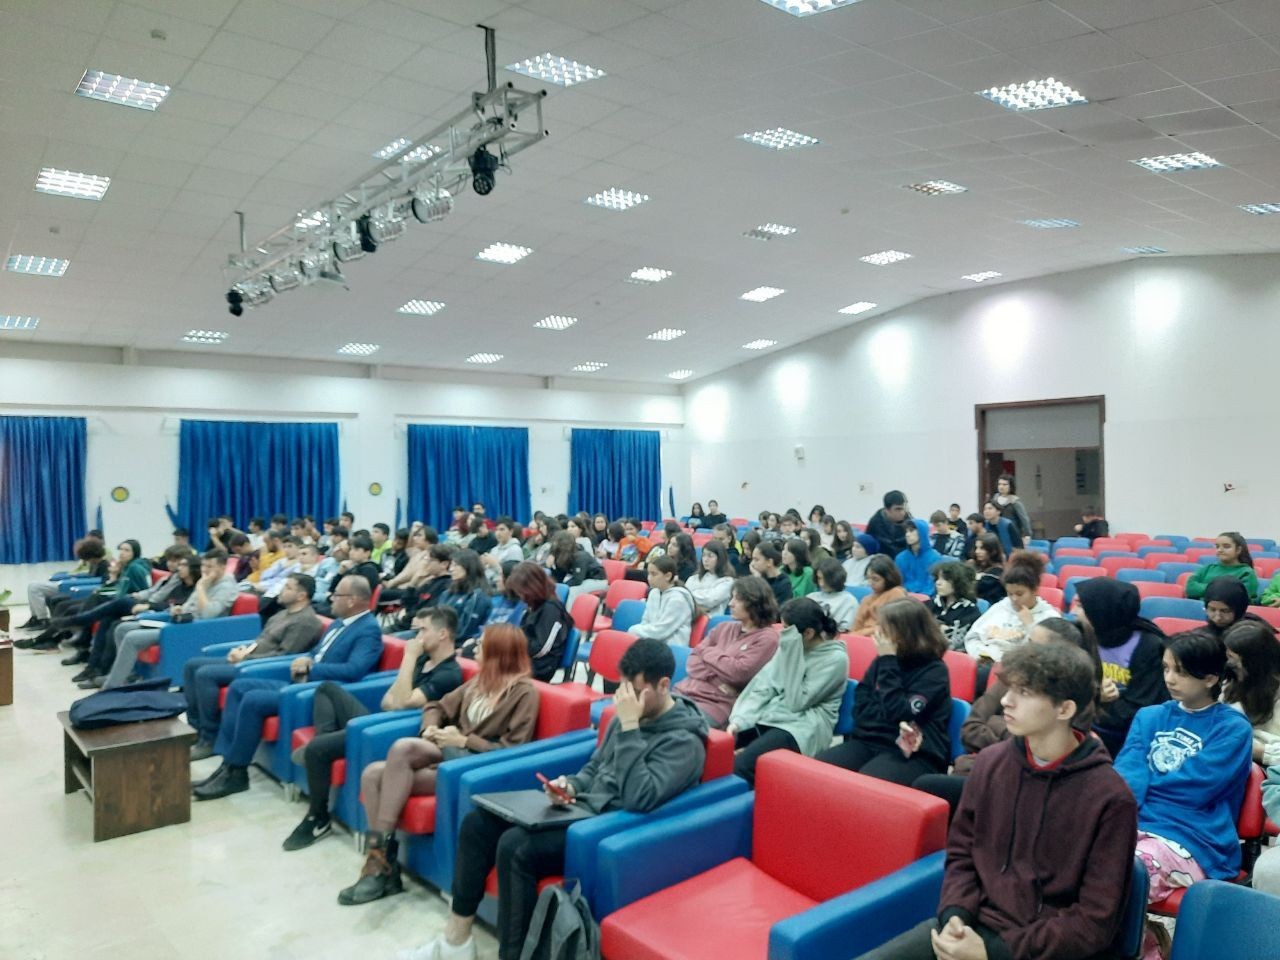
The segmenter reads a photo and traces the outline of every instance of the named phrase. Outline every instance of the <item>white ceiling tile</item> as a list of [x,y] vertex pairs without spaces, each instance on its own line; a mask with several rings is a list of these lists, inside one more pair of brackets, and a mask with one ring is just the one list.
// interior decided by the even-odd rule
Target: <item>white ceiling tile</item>
[[870,45],[875,51],[908,66],[932,72],[931,68],[989,57],[997,52],[993,47],[948,27],[942,27],[922,33]]
[[1251,38],[1246,40],[1179,53],[1156,60],[1156,64],[1184,82],[1193,83],[1254,74],[1280,68],[1280,53],[1271,45],[1257,38]]
[[1050,3],[1032,3],[989,16],[963,22],[956,25],[955,29],[999,50],[1012,51],[1073,37],[1091,32],[1089,27],[1080,20],[1057,9]]
[[1234,0],[1222,4],[1222,11],[1260,36],[1265,36],[1280,33],[1280,6],[1270,0]]
[[1211,6],[1214,0],[1128,0],[1118,3],[1113,0],[1054,0],[1057,6],[1087,22],[1098,30],[1107,30],[1126,25],[1149,21]]
[[[187,58],[195,59],[215,35],[215,27],[188,17],[163,13],[130,3],[95,3],[96,8],[111,10],[103,31],[106,36],[122,41],[156,47],[164,52]],[[164,39],[156,39],[150,35],[157,30],[164,32]],[[87,25],[80,22],[79,27],[84,30]]]
[[314,48],[315,54],[343,61],[379,74],[392,72],[410,57],[422,49],[422,43],[378,30],[373,30],[362,23],[339,23]]
[[306,52],[310,50],[329,33],[337,21],[317,10],[306,10],[292,4],[279,3],[274,0],[253,0],[248,3],[240,3],[226,20],[225,29],[241,35],[255,38]]
[[220,97],[250,104],[257,104],[275,84],[271,78],[241,71],[197,60],[182,80],[182,88],[215,97]]
[[205,62],[279,79],[285,78],[305,54],[299,51],[253,37],[222,31],[214,38],[200,55],[200,59]]
[[1198,84],[1198,88],[1209,98],[1227,106],[1273,98],[1280,87],[1280,68],[1259,73],[1220,80],[1209,81]]
[[1109,32],[1113,38],[1128,45],[1145,56],[1154,58],[1176,53],[1243,40],[1249,36],[1250,32],[1216,6],[1210,5],[1182,13],[1117,28]]

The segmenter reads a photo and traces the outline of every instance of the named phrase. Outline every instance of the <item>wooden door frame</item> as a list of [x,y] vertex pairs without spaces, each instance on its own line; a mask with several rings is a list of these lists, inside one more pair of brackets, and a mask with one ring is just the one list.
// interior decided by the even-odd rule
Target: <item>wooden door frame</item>
[[1105,436],[1106,402],[1105,394],[1038,400],[975,404],[975,426],[977,433],[977,450],[976,465],[978,480],[978,498],[980,504],[985,492],[982,488],[985,481],[984,468],[984,459],[987,452],[985,415],[987,411],[1006,409],[1027,409],[1091,403],[1097,404],[1099,420],[1098,440],[1099,462],[1099,490],[1097,507],[1105,516]]

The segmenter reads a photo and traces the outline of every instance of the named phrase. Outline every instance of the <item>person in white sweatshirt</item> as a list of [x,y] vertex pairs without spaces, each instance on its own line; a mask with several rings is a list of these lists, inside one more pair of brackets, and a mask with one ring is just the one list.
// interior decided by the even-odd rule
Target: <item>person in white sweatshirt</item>
[[852,625],[858,606],[858,600],[845,590],[846,574],[844,566],[838,561],[832,558],[827,558],[820,561],[815,568],[815,579],[818,590],[807,596],[819,603],[836,622],[841,633],[847,632]]
[[1059,611],[1038,596],[1041,576],[1044,570],[1044,562],[1038,553],[1019,550],[1013,553],[1004,569],[1002,581],[1006,591],[1006,598],[994,604],[974,622],[964,640],[964,648],[972,657],[999,662],[1005,653],[1027,641],[1030,631],[1038,622],[1060,615]]
[[676,561],[671,556],[661,556],[646,565],[650,588],[642,621],[629,628],[628,632],[638,637],[658,639],[671,645],[688,646],[696,607],[696,603],[691,592],[678,582]]
[[703,546],[698,572],[687,580],[685,585],[692,595],[698,607],[709,616],[724,614],[729,601],[733,584],[733,571],[725,546],[718,541],[711,541]]

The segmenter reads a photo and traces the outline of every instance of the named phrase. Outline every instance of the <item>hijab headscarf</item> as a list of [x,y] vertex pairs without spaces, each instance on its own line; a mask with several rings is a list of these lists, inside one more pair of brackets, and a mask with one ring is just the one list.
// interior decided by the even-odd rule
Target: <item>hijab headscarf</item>
[[1221,602],[1229,607],[1234,615],[1234,621],[1238,621],[1245,616],[1250,600],[1247,589],[1241,581],[1232,576],[1220,576],[1211,580],[1206,587],[1203,599],[1206,605],[1211,601]]
[[1115,580],[1108,577],[1093,577],[1077,583],[1077,595],[1100,646],[1109,648],[1121,645],[1131,637],[1134,631],[1149,626],[1152,632],[1160,633],[1156,627],[1138,616],[1141,604],[1141,599],[1137,589],[1132,583]]
[[859,533],[855,535],[855,539],[864,549],[869,556],[877,554],[880,550],[880,543],[876,537],[863,533]]

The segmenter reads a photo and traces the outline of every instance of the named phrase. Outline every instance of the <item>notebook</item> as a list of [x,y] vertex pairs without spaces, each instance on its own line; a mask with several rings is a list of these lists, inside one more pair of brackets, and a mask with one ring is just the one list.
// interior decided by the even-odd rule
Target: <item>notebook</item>
[[593,813],[578,805],[558,806],[552,804],[545,793],[539,789],[527,789],[474,795],[471,799],[478,806],[514,824],[533,831],[566,826],[576,821],[593,817]]

